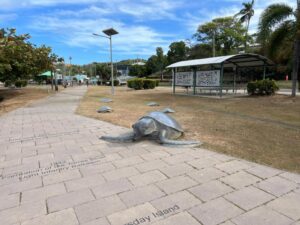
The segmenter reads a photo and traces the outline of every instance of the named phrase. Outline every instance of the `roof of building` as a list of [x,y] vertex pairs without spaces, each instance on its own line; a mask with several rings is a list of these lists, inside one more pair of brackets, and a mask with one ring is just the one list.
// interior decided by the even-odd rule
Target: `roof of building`
[[200,59],[181,61],[167,66],[167,68],[186,67],[194,66],[207,65],[211,65],[224,63],[224,66],[228,67],[231,66],[247,67],[250,66],[263,66],[264,64],[269,65],[274,65],[274,63],[269,59],[261,55],[255,54],[239,54],[235,55],[223,56]]

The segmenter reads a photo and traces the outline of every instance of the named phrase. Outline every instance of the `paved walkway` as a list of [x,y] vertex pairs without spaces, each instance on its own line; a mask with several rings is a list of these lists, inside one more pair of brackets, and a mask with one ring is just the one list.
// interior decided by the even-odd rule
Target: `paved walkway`
[[150,142],[144,142],[133,144],[111,144],[98,139],[102,134],[121,133],[127,129],[73,114],[86,88],[80,87],[67,90],[30,106],[18,109],[0,118],[0,225],[149,225],[194,225],[198,224],[213,225],[217,224],[230,225],[300,225],[300,175],[285,172],[223,155],[203,149],[183,148],[170,148],[157,145]]

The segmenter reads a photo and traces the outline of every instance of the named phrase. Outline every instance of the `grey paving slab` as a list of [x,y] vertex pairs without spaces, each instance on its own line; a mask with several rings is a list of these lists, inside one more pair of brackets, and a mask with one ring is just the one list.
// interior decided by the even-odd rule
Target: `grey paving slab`
[[145,225],[194,225],[199,224],[248,225],[279,225],[290,224],[299,225],[300,217],[299,207],[300,183],[300,175],[283,171],[221,154],[201,148],[182,146],[178,148],[164,146],[148,141],[122,144],[105,142],[99,139],[99,136],[112,133],[116,134],[128,131],[128,129],[97,120],[77,115],[75,112],[80,100],[86,91],[86,86],[68,88],[57,94],[6,114],[0,117],[0,225],[130,225],[139,223]]

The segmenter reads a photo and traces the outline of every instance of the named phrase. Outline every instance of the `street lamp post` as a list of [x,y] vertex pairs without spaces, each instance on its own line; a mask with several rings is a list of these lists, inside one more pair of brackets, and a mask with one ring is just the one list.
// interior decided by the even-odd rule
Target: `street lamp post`
[[69,73],[70,85],[71,86],[73,86],[73,82],[71,76],[71,69],[72,67],[71,62],[72,58],[70,55],[69,59],[70,63]]
[[93,35],[107,38],[110,40],[110,53],[111,69],[111,94],[114,95],[114,82],[113,69],[112,52],[112,35],[115,35],[119,33],[115,30],[116,29],[111,28],[101,31],[108,36],[106,36],[93,33]]

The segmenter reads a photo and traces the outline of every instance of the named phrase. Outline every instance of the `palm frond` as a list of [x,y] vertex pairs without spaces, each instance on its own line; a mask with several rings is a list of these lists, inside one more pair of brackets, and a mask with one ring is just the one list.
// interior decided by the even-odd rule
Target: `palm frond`
[[293,14],[293,8],[285,4],[272,4],[263,12],[260,18],[260,20],[258,28],[259,39],[264,41],[268,38],[270,30],[275,26],[283,21]]
[[271,34],[269,44],[269,53],[272,58],[276,53],[277,53],[279,49],[281,49],[284,44],[288,42],[293,42],[293,41],[295,37],[295,28],[296,24],[295,21],[291,20],[289,20],[284,22],[278,27],[277,27],[275,31]]

